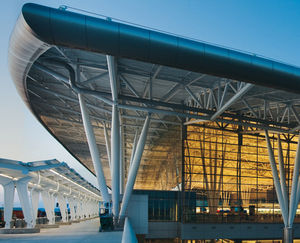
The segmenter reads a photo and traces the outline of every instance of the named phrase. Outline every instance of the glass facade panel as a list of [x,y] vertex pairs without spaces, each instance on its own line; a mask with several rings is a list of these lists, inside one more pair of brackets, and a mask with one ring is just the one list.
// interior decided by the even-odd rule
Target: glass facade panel
[[[207,123],[203,126],[191,125],[184,127],[183,136],[184,140],[183,145],[184,156],[183,165],[183,193],[190,193],[195,192],[196,197],[195,210],[184,208],[194,203],[189,202],[183,203],[183,216],[184,222],[197,222],[201,223],[212,222],[282,222],[279,206],[274,186],[272,173],[269,160],[269,156],[264,133],[259,134],[245,133],[241,127],[228,125],[220,124],[216,126],[212,123]],[[295,136],[289,134],[281,136],[286,180],[288,191],[290,191],[294,160],[297,144],[297,140]],[[271,141],[278,168],[278,138],[277,134],[270,134]],[[188,197],[184,200],[194,200]],[[296,215],[296,221],[300,219]]]

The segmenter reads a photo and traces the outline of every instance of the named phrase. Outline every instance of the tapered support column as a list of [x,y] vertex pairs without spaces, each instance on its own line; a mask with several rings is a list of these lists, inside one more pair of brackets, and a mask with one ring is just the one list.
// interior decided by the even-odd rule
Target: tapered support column
[[272,171],[274,184],[276,192],[276,193],[279,203],[281,209],[284,222],[285,225],[287,225],[288,221],[288,207],[285,203],[281,189],[281,187],[277,169],[274,155],[270,140],[267,130],[265,133],[266,139],[269,155],[270,163]]
[[129,217],[126,217],[125,222],[122,238],[122,243],[129,243],[127,242],[134,243],[138,243],[135,233],[128,218]]
[[49,224],[55,224],[55,220],[54,209],[54,205],[52,206],[53,201],[52,200],[51,196],[49,192],[45,190],[41,191],[41,194],[45,209],[47,217],[48,221],[49,219]]
[[300,158],[300,135],[299,137],[296,155],[293,174],[292,183],[291,197],[289,205],[287,204],[288,200],[288,194],[286,186],[283,160],[283,156],[281,144],[280,136],[278,136],[278,151],[279,169],[281,178],[279,179],[275,160],[273,151],[271,145],[270,139],[266,130],[266,138],[270,161],[276,192],[282,213],[285,229],[284,227],[283,242],[286,243],[293,243],[293,223],[300,197],[300,182],[299,178]]
[[76,219],[75,207],[74,202],[74,198],[70,197],[69,196],[68,200],[70,211],[70,219],[71,221]]
[[39,202],[40,191],[36,189],[32,189],[31,192],[31,199],[32,205],[33,217],[33,221],[36,222],[38,210],[38,206]]
[[134,156],[136,150],[136,146],[138,138],[138,130],[136,130],[136,131],[132,147],[132,151],[130,160],[130,164],[129,169],[131,167]]
[[83,204],[83,200],[85,199],[81,198],[79,202],[79,214],[81,219],[84,219],[84,215],[85,213],[83,209],[84,209]]
[[4,214],[5,228],[8,229],[10,228],[10,223],[12,219],[13,205],[14,200],[15,186],[14,182],[10,180],[10,182],[6,182],[8,183],[3,185],[4,193]]
[[82,219],[82,214],[83,216],[82,210],[81,199],[77,200],[77,213],[76,211],[78,218]]
[[49,193],[50,197],[50,201],[51,211],[53,212],[54,222],[55,224],[55,216],[56,200],[57,192],[51,192]]
[[121,210],[120,214],[120,218],[124,218],[127,208],[132,192],[135,182],[140,163],[144,149],[145,144],[147,136],[149,126],[150,122],[150,116],[147,116],[137,145],[136,150],[131,167],[130,168],[126,186],[123,198]]
[[125,170],[124,165],[124,160],[123,156],[124,152],[124,138],[123,127],[121,113],[120,116],[120,194],[123,194],[124,192],[124,179],[125,175],[124,174]]
[[78,94],[78,95],[80,106],[83,122],[84,127],[88,143],[88,144],[92,159],[98,182],[99,188],[104,201],[109,202],[109,197],[105,179],[103,171],[102,164],[100,158],[100,156],[95,137],[92,125],[91,124],[84,98],[81,94]]
[[104,134],[106,146],[106,148],[108,159],[110,170],[112,169],[111,164],[111,150],[109,138],[107,130],[106,124],[104,124]]
[[296,154],[294,166],[293,176],[292,183],[291,196],[289,208],[289,213],[288,226],[291,227],[292,227],[298,204],[297,198],[298,184],[299,177],[300,161],[300,135],[299,137],[298,144]]
[[111,139],[111,154],[112,174],[111,172],[112,178],[112,192],[113,210],[113,214],[116,219],[119,215],[119,205],[120,183],[120,125],[118,105],[118,95],[117,80],[117,76],[116,65],[114,57],[106,55],[110,82],[112,97],[113,102],[112,111]]
[[286,179],[284,165],[283,152],[281,143],[280,134],[278,134],[278,160],[280,176],[280,181],[282,193],[285,205],[288,207],[288,194],[286,182]]
[[28,189],[28,182],[33,178],[29,177],[26,177],[21,179],[16,182],[16,186],[22,209],[26,223],[27,223],[27,228],[33,228],[35,225],[35,223],[33,219],[33,213],[30,198],[29,200]]
[[63,223],[64,222],[67,222],[68,220],[68,218],[67,207],[65,198],[59,193],[57,197],[57,199],[59,206],[62,218]]
[[113,210],[113,214],[116,219],[119,215],[119,205],[120,183],[120,134],[119,117],[119,113],[118,109],[116,105],[113,105],[112,110],[112,117],[111,138],[111,150],[112,172],[112,192]]
[[293,229],[289,227],[285,227],[284,230],[283,235],[284,235],[283,239],[283,243],[293,243]]
[[78,199],[74,199],[74,205],[75,215],[75,219],[79,219],[79,206]]

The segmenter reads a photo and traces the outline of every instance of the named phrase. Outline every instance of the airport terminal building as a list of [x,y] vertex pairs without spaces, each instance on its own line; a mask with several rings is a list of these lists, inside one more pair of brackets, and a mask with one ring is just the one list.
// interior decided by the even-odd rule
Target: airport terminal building
[[96,175],[103,202],[111,202],[115,226],[122,227],[126,217],[141,242],[173,242],[218,239],[240,240],[284,238],[284,242],[292,242],[292,237],[300,238],[300,213],[298,206],[300,195],[300,182],[299,177],[300,161],[298,144],[300,125],[300,68],[251,54],[133,25],[107,18],[74,12],[64,8],[56,9],[34,4],[25,4],[11,36],[9,51],[9,65],[14,82],[21,97],[38,120],[61,144],[89,170]]

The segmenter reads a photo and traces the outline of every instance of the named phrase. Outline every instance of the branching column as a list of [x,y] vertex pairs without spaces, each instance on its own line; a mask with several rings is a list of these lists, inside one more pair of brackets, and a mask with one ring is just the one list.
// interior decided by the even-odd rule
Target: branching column
[[288,203],[288,195],[285,178],[282,147],[281,144],[280,135],[278,135],[278,158],[279,164],[280,180],[279,178],[275,158],[268,133],[269,132],[265,131],[266,140],[268,149],[269,156],[273,177],[276,192],[279,203],[281,210],[285,228],[284,229],[284,243],[293,243],[293,238],[292,234],[293,224],[300,197],[299,195],[300,189],[299,171],[300,167],[300,135],[299,137],[295,160],[294,167],[292,182],[292,186],[289,206]]

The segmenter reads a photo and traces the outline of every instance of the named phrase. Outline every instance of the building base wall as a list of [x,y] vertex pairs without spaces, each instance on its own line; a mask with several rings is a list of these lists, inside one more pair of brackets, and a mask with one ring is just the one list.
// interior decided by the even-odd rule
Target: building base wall
[[[145,238],[146,239],[174,239],[179,238],[183,240],[198,240],[221,239],[244,240],[252,240],[275,239],[282,239],[284,226],[283,224],[269,223],[223,223],[215,224],[211,223],[203,224],[184,224],[176,222],[149,222],[149,231]],[[300,224],[294,224],[293,231],[294,239],[300,239]]]

